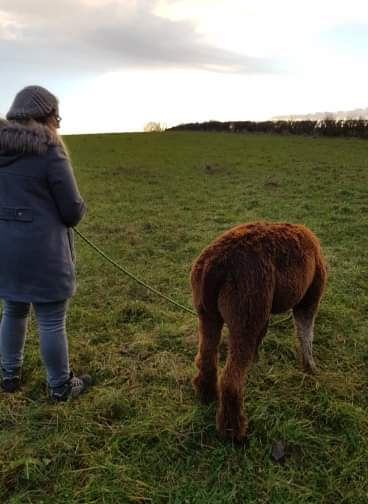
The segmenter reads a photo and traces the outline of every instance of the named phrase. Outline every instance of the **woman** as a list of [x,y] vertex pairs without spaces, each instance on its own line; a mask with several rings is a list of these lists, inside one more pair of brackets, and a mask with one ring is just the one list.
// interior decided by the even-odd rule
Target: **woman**
[[40,350],[47,373],[49,397],[54,400],[65,400],[79,395],[87,389],[91,381],[88,375],[77,377],[69,369],[68,348],[65,327],[67,300],[76,292],[72,227],[79,223],[85,212],[85,205],[79,193],[65,147],[57,132],[60,122],[57,98],[45,88],[38,86],[28,86],[17,94],[5,120],[0,120],[0,297],[3,301],[3,314],[0,326],[0,347],[3,391],[14,392],[20,388],[21,372],[28,314],[32,303],[36,315],[40,338]]

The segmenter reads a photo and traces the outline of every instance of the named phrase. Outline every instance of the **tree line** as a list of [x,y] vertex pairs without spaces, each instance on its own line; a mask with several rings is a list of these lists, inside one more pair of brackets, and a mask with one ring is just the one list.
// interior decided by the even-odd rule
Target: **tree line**
[[182,124],[166,129],[169,131],[196,131],[219,132],[244,133],[270,133],[285,134],[308,135],[342,137],[349,137],[368,138],[368,120],[364,119],[356,119],[336,120],[327,118],[319,121],[307,120],[292,120],[288,121],[284,120],[254,122],[256,121],[230,121],[226,122],[216,121],[211,121],[199,123],[192,123]]

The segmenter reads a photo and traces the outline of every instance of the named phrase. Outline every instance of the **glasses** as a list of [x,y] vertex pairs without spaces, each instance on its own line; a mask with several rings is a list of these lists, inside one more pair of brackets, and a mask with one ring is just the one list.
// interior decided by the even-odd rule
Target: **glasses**
[[57,125],[57,129],[58,128],[60,127],[60,123],[62,119],[59,115],[55,114],[57,115],[54,115],[54,117],[56,121]]

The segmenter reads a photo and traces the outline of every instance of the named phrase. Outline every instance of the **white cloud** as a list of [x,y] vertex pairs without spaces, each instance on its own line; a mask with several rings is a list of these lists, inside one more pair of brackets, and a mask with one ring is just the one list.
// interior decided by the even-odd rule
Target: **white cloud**
[[13,41],[17,40],[20,36],[21,31],[24,27],[19,23],[18,23],[15,17],[10,15],[6,12],[0,11],[0,40],[7,41]]
[[368,30],[368,3],[364,0],[315,0],[300,2],[293,0],[157,0],[63,0],[56,2],[48,0],[0,0],[0,41],[1,80],[0,111],[4,114],[17,89],[33,82],[48,87],[61,98],[64,131],[80,131],[141,130],[147,121],[175,123],[213,119],[226,120],[266,119],[274,115],[357,108],[367,106],[365,85],[368,80],[366,65],[368,46],[365,42],[365,34]]
[[15,59],[15,64],[19,54],[27,55],[27,59],[39,68],[44,66],[58,72],[66,67],[88,70],[105,71],[121,69],[129,66],[213,68],[234,72],[257,73],[270,71],[269,63],[258,58],[249,56],[244,53],[217,47],[207,41],[203,35],[197,31],[194,20],[172,20],[161,17],[154,12],[156,0],[139,0],[102,2],[87,0],[65,0],[61,2],[51,2],[47,0],[2,0],[2,10],[17,23],[18,31],[22,36],[22,44],[9,44],[0,51],[0,57]]
[[194,20],[198,31],[205,36],[206,40],[211,44],[215,43],[226,49],[246,53],[252,56],[277,60],[281,66],[283,60],[287,64],[307,53],[312,54],[316,53],[322,43],[323,35],[334,26],[357,23],[368,25],[368,3],[364,0],[311,0],[302,2],[293,0],[280,0],[276,2],[269,0],[159,0],[155,11],[172,20]]

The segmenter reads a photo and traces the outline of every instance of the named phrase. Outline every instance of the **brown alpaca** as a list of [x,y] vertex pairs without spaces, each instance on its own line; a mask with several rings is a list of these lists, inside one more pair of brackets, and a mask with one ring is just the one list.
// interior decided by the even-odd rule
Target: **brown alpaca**
[[[204,249],[193,265],[191,275],[193,302],[199,318],[199,348],[195,361],[199,371],[193,380],[193,384],[201,400],[206,403],[219,399],[220,403],[217,414],[217,425],[221,435],[239,441],[245,436],[247,426],[243,410],[243,382],[256,354],[258,346],[266,332],[271,313],[280,313],[292,309],[305,372],[315,372],[312,348],[314,321],[326,282],[326,268],[317,237],[306,226],[283,223],[271,223],[261,222],[240,225],[227,231]],[[224,322],[229,328],[228,355],[219,383],[217,381],[217,351]]]

